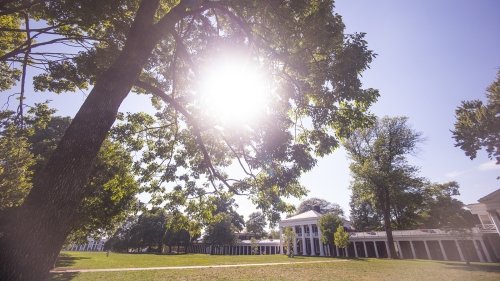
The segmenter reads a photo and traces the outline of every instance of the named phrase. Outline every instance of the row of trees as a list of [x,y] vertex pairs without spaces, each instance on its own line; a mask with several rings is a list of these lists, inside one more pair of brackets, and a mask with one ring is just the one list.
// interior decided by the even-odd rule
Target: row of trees
[[105,247],[114,251],[123,252],[133,251],[138,252],[142,251],[163,253],[166,251],[165,247],[168,247],[168,253],[172,253],[174,246],[178,249],[181,247],[185,248],[201,236],[201,224],[197,222],[190,220],[180,212],[167,213],[164,209],[159,208],[155,208],[151,210],[145,210],[141,215],[129,217],[127,220],[106,243]]

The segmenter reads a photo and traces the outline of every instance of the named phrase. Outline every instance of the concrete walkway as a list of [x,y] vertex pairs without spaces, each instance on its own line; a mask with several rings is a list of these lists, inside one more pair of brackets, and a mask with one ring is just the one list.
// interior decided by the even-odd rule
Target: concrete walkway
[[74,273],[97,272],[108,272],[131,271],[154,270],[168,270],[191,269],[216,268],[246,267],[257,266],[266,266],[283,265],[302,264],[325,263],[331,263],[349,261],[347,260],[327,260],[323,261],[319,261],[297,262],[291,262],[269,263],[245,264],[214,265],[198,266],[182,266],[160,267],[134,268],[119,268],[97,269],[69,269],[57,268],[50,273]]

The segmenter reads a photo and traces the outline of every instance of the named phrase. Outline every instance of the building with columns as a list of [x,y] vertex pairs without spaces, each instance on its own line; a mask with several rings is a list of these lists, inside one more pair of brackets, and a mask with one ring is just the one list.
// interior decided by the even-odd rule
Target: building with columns
[[[281,237],[284,228],[290,227],[296,232],[296,239],[293,247],[294,255],[315,256],[325,256],[325,253],[329,251],[325,245],[320,240],[321,232],[318,226],[318,222],[321,216],[321,214],[313,210],[312,210],[287,218],[279,222],[280,232]],[[280,248],[283,248],[282,242],[280,242]]]
[[[482,262],[500,262],[500,189],[480,199],[479,203],[468,205],[473,214],[477,214],[482,224],[464,232],[453,231],[446,231],[438,229],[424,229],[393,231],[394,244],[399,258],[416,259],[451,260],[460,261],[468,260]],[[282,220],[279,224],[281,237],[284,229],[290,227],[296,232],[296,239],[293,246],[294,255],[317,256],[341,256],[338,248],[325,245],[321,243],[321,232],[318,225],[321,214],[313,210]],[[350,231],[350,243],[345,254],[350,257],[367,257],[386,258],[390,256],[385,232],[381,231],[361,232]],[[280,252],[284,254],[282,242],[280,240]],[[344,225],[348,229],[352,228],[346,221]]]
[[499,189],[479,199],[478,203],[472,204],[467,205],[467,206],[473,214],[477,216],[478,220],[481,224],[475,226],[484,234],[483,239],[488,243],[492,245],[492,248],[496,257],[500,257],[500,189]]

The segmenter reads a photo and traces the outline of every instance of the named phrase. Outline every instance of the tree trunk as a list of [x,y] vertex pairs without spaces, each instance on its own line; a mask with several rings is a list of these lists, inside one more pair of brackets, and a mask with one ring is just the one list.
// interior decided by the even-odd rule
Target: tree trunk
[[393,240],[391,221],[390,206],[391,206],[390,202],[390,198],[389,189],[384,187],[383,192],[384,199],[383,204],[384,208],[383,212],[384,222],[384,227],[386,234],[388,247],[389,249],[388,257],[393,259],[397,259],[398,258],[396,252],[394,244],[394,238]]
[[94,160],[115,119],[120,105],[131,89],[158,40],[158,36],[153,28],[153,20],[159,1],[142,1],[129,33],[125,46],[112,66],[100,76],[94,87],[76,115],[59,144],[42,171],[36,175],[31,191],[21,207],[2,219],[0,243],[0,280],[44,280],[57,257],[67,236],[71,232],[77,209],[84,197],[85,192],[84,188]]

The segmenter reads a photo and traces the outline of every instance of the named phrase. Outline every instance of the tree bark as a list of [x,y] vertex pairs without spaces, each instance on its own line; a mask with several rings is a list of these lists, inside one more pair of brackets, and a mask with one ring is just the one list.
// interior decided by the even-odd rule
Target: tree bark
[[384,227],[386,234],[388,247],[389,249],[388,257],[393,259],[397,259],[398,258],[396,252],[394,244],[394,241],[392,233],[391,218],[390,209],[391,211],[390,205],[391,207],[390,200],[390,193],[388,188],[383,188],[383,195],[384,199],[383,204],[384,208],[383,212],[384,222]]
[[67,236],[72,229],[76,214],[76,209],[84,198],[84,188],[94,160],[115,119],[120,105],[129,92],[160,37],[152,22],[160,0],[144,0],[141,4],[128,35],[125,46],[112,66],[99,77],[93,89],[76,115],[59,144],[42,171],[35,176],[32,190],[21,207],[11,212],[9,216],[2,219],[0,227],[0,280],[44,280],[55,261]]

